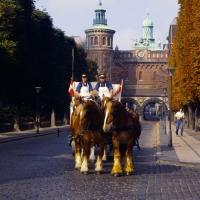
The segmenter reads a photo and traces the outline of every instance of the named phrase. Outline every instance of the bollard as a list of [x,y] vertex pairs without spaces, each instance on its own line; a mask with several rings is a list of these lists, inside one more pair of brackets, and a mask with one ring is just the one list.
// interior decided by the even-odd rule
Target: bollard
[[60,129],[59,131],[59,127],[57,131],[58,132],[58,136],[59,138]]

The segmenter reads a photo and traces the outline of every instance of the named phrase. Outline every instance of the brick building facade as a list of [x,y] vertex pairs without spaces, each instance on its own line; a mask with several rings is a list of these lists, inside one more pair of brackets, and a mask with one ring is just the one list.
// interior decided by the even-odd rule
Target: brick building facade
[[[106,10],[103,8],[101,0],[95,12],[95,18],[93,21],[93,26],[85,31],[86,35],[86,48],[89,58],[97,62],[99,73],[104,73],[107,75],[107,79],[114,83],[119,83],[122,78],[123,80],[122,103],[128,102],[129,106],[137,110],[142,119],[143,119],[145,107],[150,103],[157,103],[161,105],[163,102],[164,93],[162,87],[167,85],[168,74],[166,69],[169,51],[168,44],[168,36],[166,36],[166,41],[162,48],[160,40],[156,43],[153,37],[153,22],[149,19],[149,14],[147,11],[147,18],[143,22],[142,29],[143,27],[143,34],[139,41],[135,39],[131,50],[119,50],[118,45],[113,49],[113,43],[115,31],[107,25],[107,20],[105,17]],[[165,107],[167,108],[167,103]]]

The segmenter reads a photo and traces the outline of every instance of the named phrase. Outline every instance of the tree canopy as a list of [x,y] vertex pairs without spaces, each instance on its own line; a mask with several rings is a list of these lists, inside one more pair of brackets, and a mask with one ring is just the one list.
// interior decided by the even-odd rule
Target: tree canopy
[[35,110],[36,100],[36,94],[35,87],[38,86],[42,87],[40,94],[40,104],[45,109],[53,108],[59,112],[68,109],[70,98],[68,93],[68,89],[72,71],[72,49],[74,49],[75,54],[74,70],[75,80],[79,82],[82,73],[86,73],[90,74],[90,79],[94,79],[97,72],[97,64],[87,59],[87,55],[85,49],[81,46],[77,45],[72,37],[66,36],[62,30],[53,26],[53,21],[50,15],[46,12],[34,8],[34,0],[1,0],[0,3],[0,82],[0,99],[5,99],[9,102],[18,106],[25,105]]
[[169,65],[176,68],[175,74],[173,80],[173,109],[177,109],[181,106],[188,105],[195,105],[199,104],[200,96],[200,35],[199,33],[200,29],[200,0],[193,0],[189,1],[185,0],[179,0],[180,8],[179,15],[177,19],[177,23],[176,34],[173,39],[172,53],[169,60]]

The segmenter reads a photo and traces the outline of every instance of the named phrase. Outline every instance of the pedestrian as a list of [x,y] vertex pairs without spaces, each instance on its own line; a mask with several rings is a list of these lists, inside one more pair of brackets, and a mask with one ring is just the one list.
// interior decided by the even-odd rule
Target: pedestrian
[[89,81],[88,83],[87,76],[86,74],[82,74],[82,81],[77,85],[75,94],[80,97],[84,97],[88,98],[90,97],[94,97],[93,92],[92,84]]
[[109,97],[111,100],[113,97],[113,88],[112,83],[106,80],[106,75],[104,74],[100,74],[99,76],[99,80],[95,86],[94,89],[94,95],[96,95],[98,91],[98,95],[100,99],[101,99],[104,94],[105,97]]
[[180,108],[180,112],[179,110],[175,115],[176,121],[176,134],[178,137],[178,131],[180,127],[181,130],[181,136],[183,136],[183,125],[184,113],[182,109],[183,108]]

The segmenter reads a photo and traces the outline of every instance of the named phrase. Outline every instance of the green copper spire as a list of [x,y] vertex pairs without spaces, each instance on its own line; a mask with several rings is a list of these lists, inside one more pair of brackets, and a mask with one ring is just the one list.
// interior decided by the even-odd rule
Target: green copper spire
[[96,17],[93,21],[93,25],[100,24],[107,25],[107,19],[105,18],[105,14],[106,10],[102,7],[102,3],[101,0],[99,2],[99,4],[96,10],[95,11]]
[[149,11],[147,8],[147,17],[143,22],[143,39],[147,39],[152,40],[153,38],[153,23],[150,19],[149,16]]

